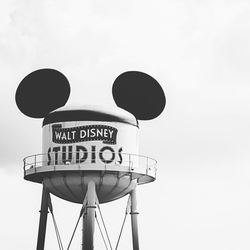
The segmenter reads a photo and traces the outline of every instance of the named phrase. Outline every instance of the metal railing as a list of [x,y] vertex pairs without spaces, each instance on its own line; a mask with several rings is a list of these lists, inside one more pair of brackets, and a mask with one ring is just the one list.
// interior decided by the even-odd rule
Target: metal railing
[[66,165],[64,166],[75,165],[81,166],[88,165],[98,165],[107,167],[108,166],[109,170],[114,166],[125,166],[129,168],[129,172],[139,170],[143,171],[147,176],[149,172],[156,174],[157,168],[156,169],[157,161],[149,157],[140,155],[124,153],[103,152],[100,158],[100,153],[93,151],[88,152],[84,156],[84,152],[74,151],[70,152],[52,152],[44,154],[40,154],[32,155],[28,156],[23,159],[24,165],[24,175],[26,175],[26,171],[43,167],[47,167],[49,166],[54,167],[57,165]]

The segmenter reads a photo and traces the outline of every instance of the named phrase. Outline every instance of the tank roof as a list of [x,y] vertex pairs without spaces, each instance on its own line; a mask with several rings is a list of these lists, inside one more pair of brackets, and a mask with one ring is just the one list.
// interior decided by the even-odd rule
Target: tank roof
[[43,122],[43,126],[54,123],[58,122],[73,121],[103,121],[118,122],[130,124],[138,127],[138,122],[136,118],[130,113],[125,110],[118,107],[110,106],[103,106],[85,105],[83,106],[65,106],[54,111],[50,113],[44,118]]

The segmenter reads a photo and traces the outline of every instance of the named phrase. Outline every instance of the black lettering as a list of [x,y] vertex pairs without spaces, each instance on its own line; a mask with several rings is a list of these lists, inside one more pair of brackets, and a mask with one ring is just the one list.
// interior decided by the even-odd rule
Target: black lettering
[[62,149],[62,160],[64,164],[67,164],[71,163],[72,159],[72,146],[68,146],[68,155],[67,160],[66,157],[66,149],[67,147],[65,146],[63,146]]
[[96,146],[92,146],[91,149],[91,153],[92,151],[91,156],[91,163],[96,163]]
[[122,150],[122,146],[118,151],[118,153],[120,160],[118,161],[120,165],[121,163],[122,165],[123,160],[122,155],[122,153],[121,153],[123,149]]
[[[76,146],[76,163],[80,163],[84,162],[87,158],[88,157],[88,153],[87,149],[83,146]],[[80,151],[84,152],[83,153],[83,155],[80,159]]]
[[47,155],[48,159],[47,165],[49,166],[51,163],[51,155],[50,157],[51,148],[49,147]]
[[54,156],[54,163],[55,165],[58,164],[58,151],[60,151],[60,147],[55,147],[53,148]]
[[[114,148],[112,148],[108,146],[104,147],[100,150],[99,155],[100,158],[102,162],[107,163],[111,163],[115,158],[115,153],[113,149]],[[103,154],[105,150],[107,150],[111,151],[111,158],[109,159],[108,160],[103,157]]]

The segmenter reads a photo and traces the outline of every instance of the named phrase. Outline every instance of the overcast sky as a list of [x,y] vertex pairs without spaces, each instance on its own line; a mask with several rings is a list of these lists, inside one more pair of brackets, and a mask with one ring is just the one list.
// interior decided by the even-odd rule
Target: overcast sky
[[[41,194],[41,185],[23,181],[22,158],[29,155],[41,153],[41,120],[29,118],[20,113],[15,104],[15,91],[20,81],[32,71],[41,68],[56,68],[67,76],[71,84],[71,94],[69,103],[115,105],[111,93],[113,81],[121,73],[128,70],[140,70],[152,75],[163,87],[167,96],[167,107],[161,116],[153,121],[140,122],[140,153],[158,159],[158,179],[153,183],[139,187],[138,193],[140,241],[142,250],[158,249],[163,250],[248,250],[250,246],[250,155],[250,97],[250,2],[246,0],[167,0],[161,1],[133,0],[92,0],[58,1],[13,0],[0,2],[0,69],[1,75],[0,94],[1,119],[0,126],[0,212],[0,248],[8,250],[25,249],[34,249],[36,244]],[[68,242],[81,207],[52,197],[64,245]],[[103,213],[114,244],[117,239],[126,204],[126,198],[103,206]],[[48,249],[57,249],[56,237],[49,217],[46,245]],[[121,243],[121,249],[131,249],[130,223],[128,219]],[[81,228],[79,227],[72,249],[80,249],[80,240]],[[105,249],[96,229],[97,238],[96,249]]]

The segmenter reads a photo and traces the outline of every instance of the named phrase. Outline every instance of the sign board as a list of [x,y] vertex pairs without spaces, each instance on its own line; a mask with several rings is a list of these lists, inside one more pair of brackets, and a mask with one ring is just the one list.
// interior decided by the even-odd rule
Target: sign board
[[97,164],[124,164],[124,161],[128,161],[126,154],[138,154],[138,127],[129,124],[118,122],[94,121],[68,121],[66,122],[59,122],[52,124],[48,124],[43,127],[43,152],[45,155],[43,162],[45,166],[63,164],[78,164],[82,163],[99,165]]

